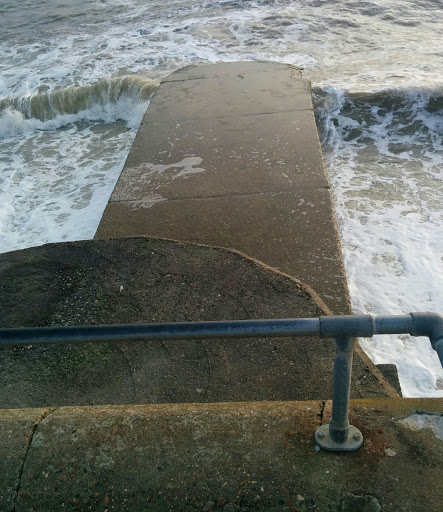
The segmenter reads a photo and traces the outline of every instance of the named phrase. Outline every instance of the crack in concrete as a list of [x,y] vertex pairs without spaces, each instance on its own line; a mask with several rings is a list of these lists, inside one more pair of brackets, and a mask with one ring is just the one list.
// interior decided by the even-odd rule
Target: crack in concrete
[[320,404],[320,412],[318,416],[319,416],[319,425],[320,427],[323,423],[324,413],[325,411],[326,401],[322,401]]
[[[269,112],[250,113],[250,114],[241,112],[237,113],[232,112],[229,116],[225,114],[220,115],[214,114],[215,115],[206,114],[205,116],[189,117],[174,119],[175,123],[183,123],[196,121],[209,120],[227,120],[231,121],[237,119],[253,116],[268,115],[272,114],[276,115],[283,114],[305,112],[314,112],[313,106],[308,108],[290,109],[273,111]],[[157,122],[155,118],[156,115],[153,107],[150,111],[150,105],[147,110],[146,115],[150,114],[157,125],[162,125],[166,122]],[[149,124],[150,119],[142,122],[144,124]]]
[[123,357],[126,362],[129,369],[129,373],[131,378],[132,386],[132,391],[133,397],[132,401],[135,402],[137,394],[137,389],[135,377],[135,372],[134,368],[133,368],[129,358],[126,353],[123,349],[119,344],[116,344],[117,349],[118,349],[123,356]]
[[295,109],[280,111],[276,111],[264,112],[248,114],[242,114],[244,117],[257,116],[263,115],[278,114],[290,112],[307,112],[305,111],[313,112],[314,108],[306,108],[302,109]]
[[172,354],[167,346],[163,340],[160,340],[161,345],[171,359],[173,359],[173,358]]
[[246,316],[245,320],[252,318],[253,316],[251,313],[243,303],[241,299],[241,298],[238,297],[232,294],[226,293],[226,296],[231,298],[240,309],[244,312]]
[[31,446],[35,434],[37,429],[41,422],[49,416],[53,412],[59,408],[57,407],[53,407],[44,411],[38,421],[34,423],[28,441],[23,459],[23,462],[19,471],[16,489],[15,494],[12,505],[12,512],[16,512],[17,500],[20,492],[22,480],[23,473],[29,450]]
[[207,346],[204,340],[203,341],[202,339],[201,344],[203,348],[207,359],[208,373],[208,378],[204,395],[203,400],[204,404],[205,402],[206,404],[209,391],[210,383],[212,379],[212,367],[211,363]]
[[[176,197],[166,198],[162,201],[153,201],[142,199],[109,200],[109,203],[121,204],[128,203],[128,204],[135,203],[149,203],[151,204],[162,203],[166,201],[176,201],[199,200],[205,200],[220,199],[234,197],[244,197],[264,195],[268,195],[272,194],[277,195],[288,194],[288,190],[270,190],[272,191],[258,192],[231,192],[223,194],[218,194],[204,197],[200,196]],[[315,187],[316,186],[301,188],[300,186],[296,191],[310,190],[314,189],[319,190],[330,190],[330,185],[324,185]]]

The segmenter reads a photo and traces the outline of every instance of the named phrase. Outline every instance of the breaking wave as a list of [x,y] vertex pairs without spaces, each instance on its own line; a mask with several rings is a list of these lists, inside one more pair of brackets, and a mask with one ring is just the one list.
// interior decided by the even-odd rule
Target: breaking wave
[[158,82],[145,77],[135,76],[126,76],[117,78],[105,79],[88,85],[55,90],[37,94],[17,97],[7,98],[0,101],[0,137],[4,138],[36,130],[53,130],[72,123],[82,121],[95,121],[114,122],[118,120],[125,120],[130,127],[138,126],[141,117],[145,111],[147,102],[158,86]]

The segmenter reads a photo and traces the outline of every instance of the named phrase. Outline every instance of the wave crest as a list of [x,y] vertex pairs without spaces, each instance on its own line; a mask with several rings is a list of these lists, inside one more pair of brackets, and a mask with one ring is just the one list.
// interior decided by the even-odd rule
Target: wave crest
[[144,77],[136,76],[126,76],[117,78],[104,79],[92,84],[19,97],[6,98],[0,101],[0,137],[4,138],[13,135],[36,130],[53,130],[74,122],[83,121],[98,121],[113,122],[120,119],[126,121],[131,127],[138,125],[146,108],[146,103],[158,86],[158,82]]

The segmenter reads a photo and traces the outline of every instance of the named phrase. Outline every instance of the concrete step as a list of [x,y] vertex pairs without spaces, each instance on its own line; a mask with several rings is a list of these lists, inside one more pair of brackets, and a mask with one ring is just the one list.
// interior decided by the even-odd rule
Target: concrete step
[[359,451],[344,453],[317,451],[313,437],[315,429],[329,420],[330,404],[318,401],[296,402],[272,402],[85,407],[63,407],[55,409],[0,410],[0,509],[20,511],[90,510],[149,511],[187,510],[236,512],[241,511],[416,512],[441,512],[443,500],[441,477],[443,470],[443,399],[351,400],[350,419],[364,434],[364,443]]

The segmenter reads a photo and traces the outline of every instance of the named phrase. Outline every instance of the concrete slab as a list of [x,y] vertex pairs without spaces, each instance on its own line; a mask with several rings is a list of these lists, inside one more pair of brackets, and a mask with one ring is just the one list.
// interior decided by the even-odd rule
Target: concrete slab
[[[1,327],[134,323],[291,317],[313,317],[328,314],[328,310],[313,291],[292,278],[232,251],[156,239],[128,238],[122,239],[55,244],[0,255],[0,291],[2,298],[0,321]],[[332,396],[333,343],[329,340],[305,337],[294,340],[286,338],[275,339],[149,342],[84,345],[6,348],[0,348],[0,408],[72,405],[259,400],[327,399]],[[354,397],[396,396],[394,392],[371,363],[356,355],[352,392]]]
[[[300,279],[313,287],[335,314],[350,313],[350,305],[338,236],[313,113],[309,81],[303,79],[299,70],[285,64],[256,62],[239,62],[184,68],[164,79],[151,102],[97,232],[96,238],[141,235],[169,237],[238,249]],[[212,199],[204,203],[199,199]]]
[[[440,512],[443,495],[441,480],[443,469],[443,442],[431,428],[416,428],[404,420],[421,412],[442,420],[443,399],[426,400],[401,399],[351,401],[351,419],[363,432],[365,439],[360,451],[349,453],[316,451],[313,436],[316,427],[328,417],[322,402],[279,402],[160,405],[121,407],[59,408],[38,424],[26,457],[15,510],[118,510],[143,511],[147,510],[250,511],[409,512]],[[9,454],[10,446],[1,440],[2,450]]]
[[[231,64],[215,65],[213,70],[205,77],[193,78],[192,74],[180,74],[182,84],[177,88],[177,80],[163,80],[151,112],[153,116],[159,117],[172,121],[219,117],[225,117],[250,116],[280,112],[294,112],[312,109],[310,94],[310,84],[308,80],[303,80],[300,70],[289,65],[277,66],[266,63],[250,63],[247,67],[240,63],[239,70],[234,70]],[[179,106],[179,108],[171,108],[171,100]],[[201,108],[196,109],[196,102]],[[295,96],[294,91],[300,93]]]
[[[276,81],[283,80],[287,80],[297,75],[302,79],[302,73],[299,68],[283,63],[263,61],[238,61],[236,62],[218,63],[215,65],[202,65],[198,66],[192,65],[183,67],[179,69],[162,79],[162,82],[168,82],[212,78],[242,75],[255,75],[263,73],[267,75],[266,79],[270,79]],[[292,72],[289,78],[286,72],[288,69]],[[272,75],[268,74],[270,69],[272,69]]]
[[[312,122],[312,111],[297,114],[296,119],[293,113],[270,114],[265,116],[245,116],[232,119],[220,118],[177,122],[172,127],[170,123],[153,121],[140,127],[139,134],[126,161],[125,168],[111,197],[111,202],[184,198],[205,197],[289,191],[299,192],[306,189],[329,188],[325,173],[316,172],[323,164],[321,154],[313,151],[309,144],[317,135],[315,126]],[[152,162],[147,161],[148,155],[152,155]]]

